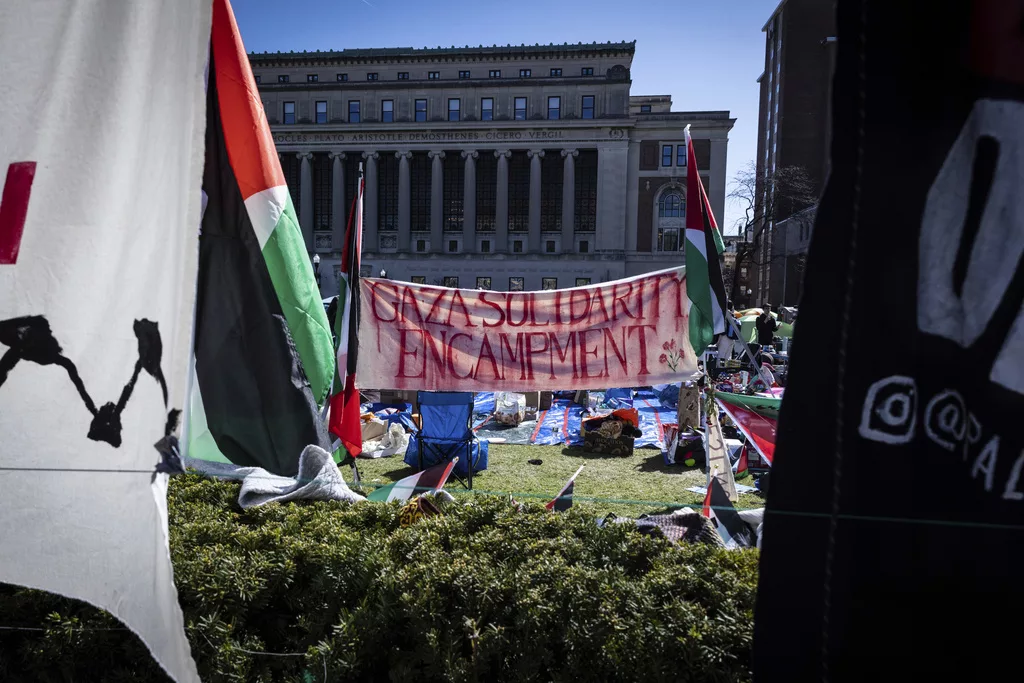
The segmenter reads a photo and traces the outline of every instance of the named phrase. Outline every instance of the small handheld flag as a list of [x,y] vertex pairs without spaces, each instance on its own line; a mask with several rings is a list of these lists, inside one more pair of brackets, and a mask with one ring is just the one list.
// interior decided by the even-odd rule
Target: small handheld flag
[[585,466],[580,466],[578,470],[573,474],[556,498],[551,501],[545,506],[547,510],[562,511],[568,510],[572,505],[572,499],[574,488],[574,482],[576,478]]
[[718,478],[712,476],[709,482],[702,509],[702,515],[714,521],[719,534],[727,547],[750,546],[750,531],[729,499]]
[[419,493],[442,489],[446,483],[458,459],[457,457],[449,461],[441,463],[391,484],[377,489],[367,497],[367,500],[377,502],[404,501],[408,500]]

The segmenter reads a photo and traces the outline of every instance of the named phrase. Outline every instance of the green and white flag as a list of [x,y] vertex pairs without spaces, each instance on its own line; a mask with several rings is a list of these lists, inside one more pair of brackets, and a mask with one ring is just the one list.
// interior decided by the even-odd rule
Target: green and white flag
[[439,464],[400,480],[392,484],[379,488],[367,496],[367,500],[378,502],[403,501],[409,500],[419,494],[434,490],[442,489],[447,481],[458,458],[453,459]]
[[230,5],[226,0],[215,0],[210,44],[206,117],[206,147],[203,188],[208,198],[200,236],[194,350],[194,377],[189,418],[189,457],[203,460],[226,461],[243,466],[257,466],[279,475],[293,476],[297,471],[299,455],[310,443],[329,450],[331,445],[317,408],[326,400],[334,373],[335,358],[331,330],[254,79]]
[[689,314],[689,337],[695,354],[700,355],[713,341],[715,336],[726,331],[726,297],[721,265],[721,255],[724,251],[724,245],[698,171],[692,140],[688,125],[685,131],[687,149],[687,200],[685,257],[686,261],[687,295],[691,303]]

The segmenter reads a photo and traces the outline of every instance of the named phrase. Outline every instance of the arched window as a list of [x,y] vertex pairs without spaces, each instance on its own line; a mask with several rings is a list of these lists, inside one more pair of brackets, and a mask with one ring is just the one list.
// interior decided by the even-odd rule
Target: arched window
[[681,218],[685,217],[685,201],[679,193],[675,191],[669,191],[662,195],[659,202],[659,218]]
[[679,251],[683,245],[682,237],[685,226],[685,201],[681,189],[675,187],[665,188],[658,201],[658,210],[656,222],[656,251],[667,252]]

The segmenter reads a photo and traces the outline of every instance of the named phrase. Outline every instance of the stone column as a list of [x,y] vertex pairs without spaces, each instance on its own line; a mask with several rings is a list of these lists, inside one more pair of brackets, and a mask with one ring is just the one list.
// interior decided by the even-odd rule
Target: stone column
[[364,192],[363,219],[363,250],[371,252],[379,252],[378,225],[378,185],[377,160],[380,155],[376,152],[364,152],[362,156],[366,161],[364,176],[365,187]]
[[528,244],[530,253],[541,253],[541,248],[541,183],[542,177],[541,160],[544,155],[544,150],[529,150],[527,154],[531,161],[529,192],[528,227]]
[[442,253],[443,229],[443,160],[445,156],[445,151],[429,151],[428,156],[432,158],[431,182],[431,210],[430,237],[431,253]]
[[579,153],[577,149],[564,149],[560,152],[564,160],[563,169],[562,210],[561,234],[562,238],[562,253],[571,253],[575,252],[574,237],[575,197],[575,159]]
[[312,154],[308,152],[301,152],[296,155],[301,160],[300,183],[300,225],[308,253],[312,252],[314,247],[313,230],[313,187],[311,165]]
[[461,156],[465,159],[464,178],[464,216],[463,239],[463,251],[467,253],[474,253],[476,249],[475,241],[476,231],[476,184],[475,161],[480,154],[474,150],[466,150],[461,152]]
[[398,205],[398,248],[401,253],[409,253],[411,241],[411,195],[410,172],[410,160],[413,154],[409,151],[399,151],[394,154],[399,160]]
[[495,239],[495,252],[508,252],[508,184],[509,176],[508,161],[511,155],[511,150],[496,150],[494,153],[497,159],[496,216]]
[[339,251],[344,249],[346,222],[346,214],[347,206],[345,194],[344,161],[347,155],[342,152],[333,152],[329,155],[333,162],[332,169],[332,215],[331,219],[332,239],[332,250]]
[[[631,140],[628,145],[627,158],[627,179],[632,178],[633,180],[627,188],[626,193],[626,213],[625,217],[626,235],[626,252],[636,252],[637,248],[638,232],[639,170],[639,159],[640,145],[638,141]],[[643,229],[649,230],[650,226],[645,225]]]
[[727,182],[726,175],[727,149],[728,139],[713,139],[710,146],[710,162],[708,182],[705,188],[713,213],[718,219],[720,223],[724,223],[724,206],[726,198],[726,186]]
[[628,143],[624,141],[598,146],[598,155],[597,221],[595,239],[597,252],[625,252],[625,228]]

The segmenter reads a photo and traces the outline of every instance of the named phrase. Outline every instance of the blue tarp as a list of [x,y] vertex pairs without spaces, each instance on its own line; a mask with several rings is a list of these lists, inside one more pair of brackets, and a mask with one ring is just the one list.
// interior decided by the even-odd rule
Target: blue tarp
[[665,449],[664,436],[662,425],[666,423],[676,423],[677,408],[665,406],[655,393],[650,390],[643,389],[636,391],[634,402],[639,414],[642,436],[634,442],[635,448],[651,446]]
[[385,423],[386,427],[393,423],[398,423],[403,425],[407,430],[415,432],[417,428],[412,418],[412,405],[408,403],[389,404],[385,403],[374,403],[361,405],[361,411],[373,413],[375,417],[379,418]]
[[535,430],[532,443],[540,445],[577,445],[582,444],[582,437],[579,432],[584,408],[567,399],[555,399],[550,408],[538,414],[538,418],[541,422],[540,428]]
[[663,385],[654,385],[652,389],[661,405],[675,410],[678,406],[680,387],[678,384],[665,384]]
[[474,396],[474,415],[488,415],[494,412],[496,408],[495,397],[494,392],[477,392]]
[[[493,393],[481,392],[475,395],[473,425],[477,437],[481,439],[500,438],[509,444],[566,445],[582,445],[583,441],[580,429],[585,408],[575,404],[572,399],[574,392],[556,392],[556,397],[549,409],[539,412],[538,417],[541,422],[539,429],[535,420],[526,421],[514,428],[502,425],[489,418],[493,411]],[[638,411],[642,436],[634,442],[636,448],[651,447],[665,448],[662,424],[675,422],[678,398],[678,386],[662,385],[660,394],[650,389],[610,389],[605,392],[589,392],[593,396],[597,396],[599,405],[615,408],[634,406]]]
[[603,405],[613,409],[626,408],[634,406],[633,394],[633,390],[629,388],[612,388],[604,391],[603,401]]

